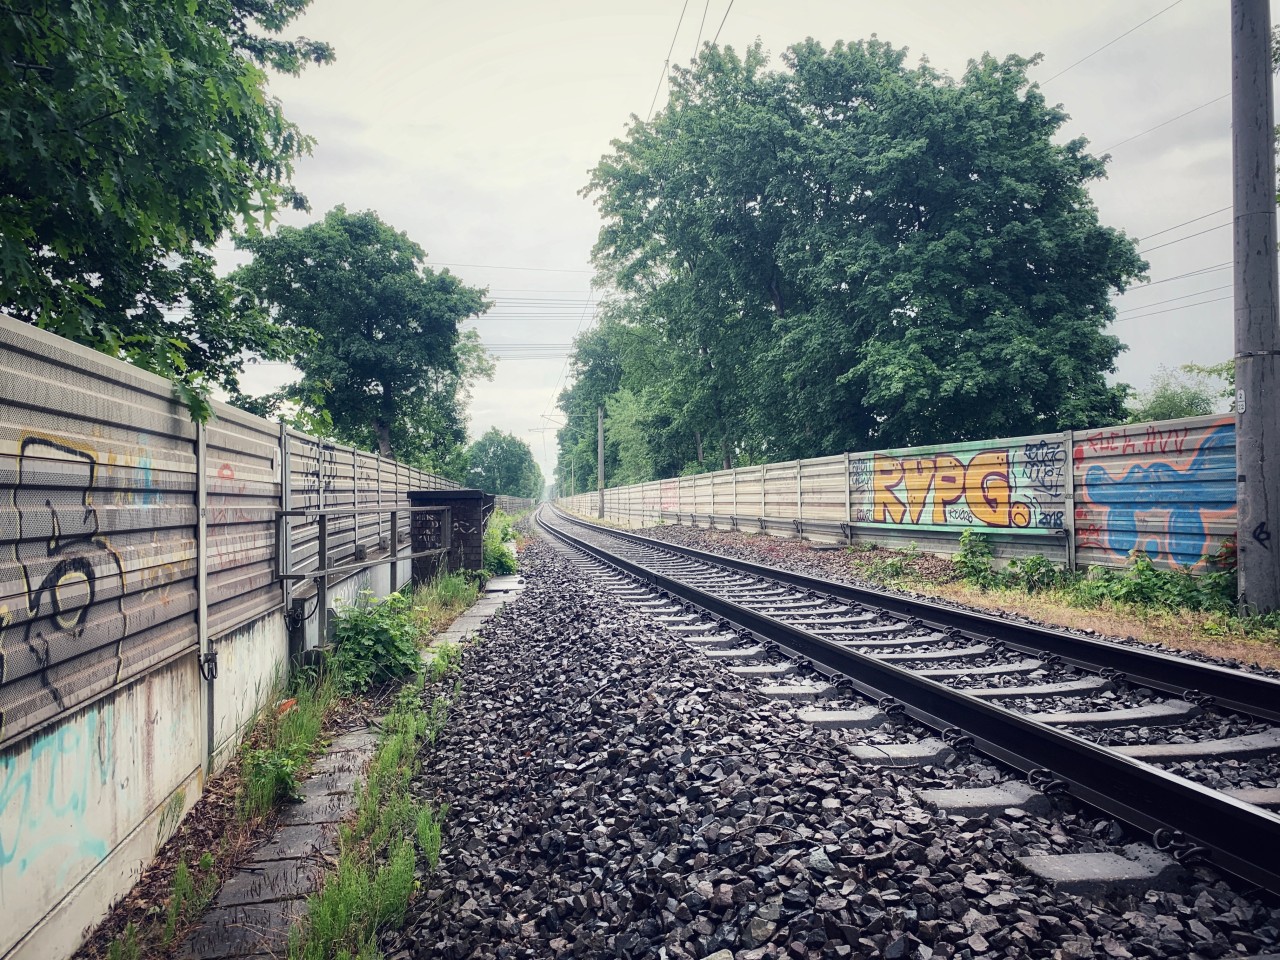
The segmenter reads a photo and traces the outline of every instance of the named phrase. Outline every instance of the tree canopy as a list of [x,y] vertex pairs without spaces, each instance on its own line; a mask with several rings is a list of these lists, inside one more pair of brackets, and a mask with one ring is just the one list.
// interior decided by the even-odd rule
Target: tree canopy
[[284,392],[286,397],[299,405],[316,432],[453,476],[463,471],[466,385],[479,376],[490,376],[493,370],[474,332],[460,334],[459,323],[488,309],[484,290],[468,287],[446,270],[438,273],[425,264],[425,250],[370,211],[350,214],[340,205],[319,221],[302,228],[282,227],[272,234],[241,239],[240,244],[254,259],[231,275],[239,312],[307,335],[313,344],[292,358],[303,378]]
[[541,496],[544,483],[543,476],[527,443],[511,434],[502,432],[495,427],[488,431],[468,449],[469,468],[467,478],[470,485],[490,493],[535,499]]
[[1147,389],[1138,393],[1128,404],[1128,422],[1136,423],[1212,414],[1220,402],[1233,397],[1234,364],[1231,360],[1224,363],[1207,367],[1194,364],[1186,364],[1174,371],[1162,365],[1152,379]]
[[605,359],[596,333],[581,338],[574,362],[579,377],[561,401],[567,413],[622,390],[628,421],[651,423],[644,455],[660,476],[678,462],[691,469],[872,448],[1032,433],[1121,420],[1126,389],[1106,384],[1122,344],[1105,330],[1115,315],[1109,299],[1146,270],[1132,238],[1101,224],[1086,186],[1104,175],[1104,161],[1087,153],[1085,140],[1054,141],[1067,116],[1028,81],[1029,59],[981,57],[957,80],[906,61],[906,51],[874,39],[826,48],[811,39],[788,49],[781,69],[771,69],[758,43],[741,54],[708,44],[691,69],[674,68],[669,102],[649,123],[633,117],[627,133],[597,165],[586,188],[604,219],[593,260],[619,300],[611,325],[628,328],[632,349]]
[[232,227],[256,231],[282,206],[303,207],[306,202],[287,185],[295,162],[312,143],[284,114],[281,103],[267,95],[265,67],[296,74],[305,64],[330,62],[334,51],[325,43],[276,36],[308,7],[310,0],[210,0],[182,3],[51,0],[45,3],[8,5],[0,15],[0,263],[0,310],[170,377],[197,407],[203,383],[233,385],[246,351],[277,359],[289,354],[291,338],[260,317],[236,315],[207,250]]

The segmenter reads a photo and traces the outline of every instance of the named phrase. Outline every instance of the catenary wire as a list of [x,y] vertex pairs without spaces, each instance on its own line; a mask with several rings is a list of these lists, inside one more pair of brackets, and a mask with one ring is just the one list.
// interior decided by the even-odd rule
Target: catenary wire
[[1209,293],[1218,292],[1232,288],[1233,284],[1227,284],[1216,287],[1181,296],[1132,307],[1127,308],[1119,312],[1121,315],[1147,309],[1151,307],[1188,299],[1204,295]]
[[1175,116],[1139,133],[1135,134],[1104,149],[1100,152],[1104,154],[1121,146],[1140,138],[1180,119],[1230,97],[1230,93],[1226,93]]
[[1233,263],[1230,261],[1202,268],[1181,274],[1159,280],[1149,282],[1139,287],[1133,289],[1143,289],[1164,283],[1208,274],[1216,272],[1232,267]]
[[1137,239],[1139,243],[1147,240],[1187,225],[1191,224],[1232,209],[1230,205],[1211,212],[1169,227]]
[[1041,83],[1042,86],[1054,80],[1091,58],[1158,17],[1179,5],[1184,0],[1175,0],[1171,4],[1152,15],[1068,66]]
[[702,36],[710,3],[710,0],[705,0],[704,7],[704,11],[702,16],[694,49],[692,59],[696,60],[700,49]]
[[718,42],[719,35],[732,8],[734,0],[730,0],[725,12],[725,13],[713,39],[712,44],[714,47]]
[[670,60],[689,1],[685,0],[680,15],[669,49],[651,105],[646,121],[646,124],[652,117],[662,85],[668,75]]
[[1151,247],[1138,250],[1138,253],[1144,254],[1183,242],[1187,240],[1231,226],[1231,222],[1228,222],[1193,233],[1180,238]]
[[1125,322],[1193,308],[1220,302],[1232,300],[1232,296],[1226,296],[1213,299],[1192,304],[1187,304],[1177,307],[1173,307],[1151,312],[1117,318],[1116,323]]

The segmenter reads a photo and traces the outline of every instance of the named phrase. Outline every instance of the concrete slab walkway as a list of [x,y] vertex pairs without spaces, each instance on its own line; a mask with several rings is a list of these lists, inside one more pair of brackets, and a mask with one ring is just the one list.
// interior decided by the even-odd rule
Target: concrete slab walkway
[[[301,785],[302,803],[288,805],[283,811],[276,830],[223,885],[211,908],[175,954],[181,960],[220,960],[287,956],[289,928],[305,914],[305,898],[317,889],[329,865],[336,859],[337,826],[354,808],[354,790],[376,748],[377,733],[369,727],[341,734],[312,768],[312,774]],[[445,641],[463,642],[482,626],[507,600],[524,589],[523,580],[515,575],[489,579],[478,601],[432,641],[432,645]]]

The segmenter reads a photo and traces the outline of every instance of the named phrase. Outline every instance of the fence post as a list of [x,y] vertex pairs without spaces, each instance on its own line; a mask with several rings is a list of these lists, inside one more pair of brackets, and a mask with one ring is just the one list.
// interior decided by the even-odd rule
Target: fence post
[[[291,456],[287,425],[282,421],[279,426],[279,439],[281,454],[281,483],[280,496],[281,510],[287,513],[291,508]],[[282,573],[291,567],[291,518],[285,515],[277,529],[282,540],[277,546],[277,573]],[[282,579],[283,601],[285,612],[289,613],[292,596],[292,580]]]
[[763,521],[766,516],[767,501],[766,496],[767,474],[768,464],[761,464],[761,482],[760,511],[759,518]]
[[[737,496],[738,480],[738,470],[735,466],[732,471],[732,500],[731,517],[737,517],[739,513]],[[731,528],[733,526],[731,521]]]
[[796,527],[799,538],[804,540],[803,527],[803,507],[802,484],[802,461],[798,459],[795,462],[796,490],[796,508],[797,512],[796,521]]
[[1076,556],[1074,462],[1074,431],[1068,430],[1063,432],[1063,444],[1065,457],[1064,472],[1064,511],[1065,563],[1068,571],[1075,571],[1077,567]]
[[852,504],[851,465],[851,454],[847,451],[844,455],[844,475],[846,526],[846,543],[852,543]]
[[200,422],[197,426],[196,445],[196,581],[197,604],[196,615],[197,637],[197,664],[201,679],[200,688],[200,706],[204,716],[202,761],[205,775],[211,774],[216,746],[214,723],[215,710],[213,681],[216,677],[216,658],[211,655],[208,625],[208,563],[209,559],[207,520],[208,480],[207,445],[207,426]]
[[712,472],[709,476],[710,484],[710,496],[709,519],[709,525],[710,529],[715,529],[715,487],[716,473]]

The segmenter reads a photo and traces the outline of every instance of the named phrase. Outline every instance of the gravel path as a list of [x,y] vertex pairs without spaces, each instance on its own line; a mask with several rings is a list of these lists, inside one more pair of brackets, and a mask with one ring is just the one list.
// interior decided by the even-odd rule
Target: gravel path
[[641,614],[595,592],[573,566],[539,542],[522,554],[528,589],[493,619],[465,653],[461,694],[417,788],[430,799],[451,804],[441,859],[403,928],[381,943],[389,960],[420,958],[664,957],[717,959],[903,957],[1219,957],[1251,954],[1280,942],[1280,914],[1236,894],[1203,870],[1194,871],[1185,893],[1147,893],[1097,902],[1059,894],[1014,871],[1020,854],[1106,849],[1125,838],[1118,825],[1066,811],[1040,818],[1015,809],[993,819],[938,815],[920,806],[913,789],[989,782],[1002,776],[983,761],[962,760],[947,768],[883,769],[861,765],[847,755],[855,733],[811,729],[785,704],[767,701],[753,685],[702,659]]

